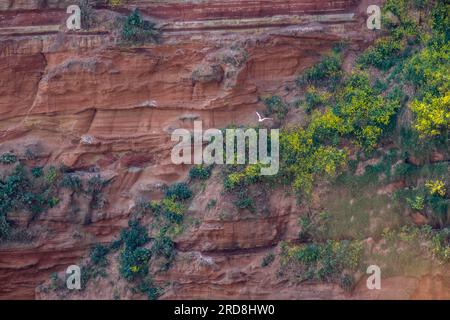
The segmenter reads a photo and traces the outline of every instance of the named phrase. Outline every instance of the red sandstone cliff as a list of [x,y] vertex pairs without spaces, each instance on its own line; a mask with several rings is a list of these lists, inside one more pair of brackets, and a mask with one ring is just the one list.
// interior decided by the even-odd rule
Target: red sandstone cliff
[[[127,8],[137,7],[161,23],[164,33],[162,44],[128,47],[118,46],[107,22],[119,13],[99,8],[98,13],[106,22],[97,30],[73,33],[64,31],[65,8],[70,1],[47,1],[45,6],[38,0],[5,0],[0,5],[0,150],[24,154],[26,148],[35,148],[39,164],[60,163],[84,171],[95,166],[105,176],[114,178],[106,190],[107,198],[106,210],[84,210],[69,215],[70,194],[65,195],[61,205],[26,223],[36,231],[34,241],[28,244],[12,243],[0,246],[0,298],[35,298],[35,286],[48,279],[50,272],[63,270],[84,256],[89,245],[96,241],[111,241],[127,222],[130,209],[137,197],[158,197],[157,185],[182,180],[188,169],[170,164],[170,132],[176,128],[192,126],[190,119],[202,119],[205,126],[221,128],[229,124],[251,124],[255,122],[254,111],[263,107],[257,98],[274,91],[289,98],[289,88],[297,74],[314,63],[338,41],[347,40],[355,52],[364,47],[372,36],[364,30],[363,6],[355,0],[329,1],[295,0],[277,1],[205,1],[201,2],[136,0],[127,2]],[[296,233],[297,208],[293,199],[280,200],[282,193],[270,195],[269,216],[262,218],[235,217],[225,221],[219,217],[219,210],[205,214],[206,195],[200,194],[193,202],[189,213],[202,222],[177,240],[178,258],[172,270],[155,279],[162,282],[176,280],[177,284],[162,298],[349,298],[342,290],[332,285],[292,286],[259,267],[262,257],[282,240],[292,239]],[[431,276],[424,279],[409,279],[405,290],[398,294],[396,279],[390,279],[384,297],[445,297],[446,288],[429,288]],[[106,280],[77,298],[112,298]],[[218,209],[227,208],[227,196],[221,196],[217,183],[208,188],[208,196],[214,194],[219,200]],[[195,70],[201,70],[207,82],[192,76]],[[363,289],[356,289],[356,297],[367,297]],[[82,139],[88,136],[91,144]],[[213,75],[219,69],[220,76]]]

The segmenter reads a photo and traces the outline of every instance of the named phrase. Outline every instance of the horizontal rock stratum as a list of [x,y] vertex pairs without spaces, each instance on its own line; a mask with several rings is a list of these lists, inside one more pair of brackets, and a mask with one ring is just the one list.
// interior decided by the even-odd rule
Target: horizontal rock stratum
[[[162,43],[131,46],[118,45],[111,24],[106,23],[93,30],[76,32],[65,31],[66,7],[73,1],[8,0],[0,2],[0,153],[11,151],[22,156],[31,148],[37,156],[31,163],[37,166],[63,164],[82,174],[85,181],[94,170],[112,180],[105,190],[107,200],[104,210],[90,210],[83,199],[74,199],[70,192],[65,193],[60,205],[25,223],[37,231],[31,243],[8,243],[0,246],[0,298],[54,298],[51,294],[36,291],[36,286],[49,279],[51,272],[60,272],[85,257],[92,243],[112,241],[126,225],[135,200],[142,197],[156,199],[162,195],[159,186],[185,180],[189,167],[170,164],[170,151],[173,145],[169,135],[176,128],[192,128],[192,119],[201,119],[205,127],[223,128],[229,125],[256,125],[255,112],[263,107],[260,97],[276,92],[287,97],[299,73],[315,63],[338,42],[348,42],[353,53],[360,51],[373,40],[373,36],[365,27],[365,1],[346,0],[336,1],[294,0],[264,1],[159,1],[129,0],[119,9],[97,6],[98,15],[106,22],[138,6],[145,17],[154,19],[163,29]],[[299,213],[307,209],[297,207],[295,201],[279,190],[267,196],[268,216],[225,219],[221,215],[230,205],[230,199],[222,194],[218,177],[208,188],[207,195],[196,196],[189,209],[190,215],[201,222],[175,240],[180,258],[169,271],[154,278],[159,283],[176,281],[176,285],[161,297],[166,299],[213,298],[253,299],[350,298],[338,286],[331,284],[290,285],[276,277],[275,267],[261,269],[260,262],[280,241],[295,239]],[[434,275],[416,279],[388,279],[382,298],[445,296],[445,288],[431,286]],[[108,280],[101,280],[97,286],[69,298],[113,298]],[[217,198],[216,208],[209,212],[204,209],[211,197]],[[362,289],[357,288],[353,297],[370,298]],[[75,200],[79,210],[71,210]],[[397,289],[406,284],[403,292]]]

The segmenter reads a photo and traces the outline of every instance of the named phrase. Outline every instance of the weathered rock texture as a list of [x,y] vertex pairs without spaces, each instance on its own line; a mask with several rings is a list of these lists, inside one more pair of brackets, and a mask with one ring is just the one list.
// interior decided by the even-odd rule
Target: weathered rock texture
[[[128,47],[117,44],[111,30],[104,26],[94,31],[73,33],[64,31],[65,7],[72,1],[8,0],[0,3],[0,152],[13,151],[22,155],[28,147],[34,149],[40,165],[62,163],[81,172],[95,169],[114,181],[106,188],[107,204],[103,210],[91,211],[85,208],[74,212],[70,207],[71,194],[65,195],[61,205],[29,223],[37,231],[31,244],[11,243],[0,247],[0,298],[35,298],[35,287],[56,271],[78,262],[92,242],[109,242],[127,222],[130,209],[137,197],[158,197],[160,184],[183,180],[189,168],[172,165],[170,161],[170,132],[179,127],[192,128],[193,119],[203,120],[204,126],[220,128],[232,124],[256,124],[255,110],[263,108],[259,97],[275,92],[286,97],[297,74],[314,63],[338,41],[348,40],[352,50],[361,50],[372,37],[365,28],[363,3],[352,0],[332,1],[294,0],[278,1],[127,1],[127,8],[140,7],[143,13],[158,19],[164,30],[162,44]],[[271,195],[266,216],[220,218],[219,209],[223,211],[230,202],[220,196],[219,186],[213,186],[194,201],[190,214],[201,221],[200,225],[189,230],[176,241],[179,257],[172,270],[155,279],[160,282],[171,281],[176,284],[162,298],[350,298],[340,288],[330,285],[293,286],[277,278],[275,270],[261,269],[260,260],[281,241],[295,238],[299,210],[292,199],[281,200],[283,193]],[[386,297],[446,297],[444,290],[430,286],[431,276],[421,280],[413,279],[409,290]],[[106,282],[76,297],[81,298],[113,298]],[[220,200],[216,212],[206,214],[204,207],[215,191]],[[113,19],[118,14],[101,8],[99,16]],[[360,289],[355,296],[366,297],[367,293]]]

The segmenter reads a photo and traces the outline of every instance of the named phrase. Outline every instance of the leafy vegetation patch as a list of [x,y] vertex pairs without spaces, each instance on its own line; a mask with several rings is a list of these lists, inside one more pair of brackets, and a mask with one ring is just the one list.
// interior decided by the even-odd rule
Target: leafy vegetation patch
[[[282,130],[280,138],[280,172],[276,180],[291,186],[300,199],[310,201],[316,186],[336,188],[337,192],[329,192],[321,203],[321,211],[310,210],[308,216],[300,219],[299,245],[284,244],[282,256],[282,271],[290,270],[289,274],[299,281],[330,281],[339,283],[344,290],[352,291],[358,263],[353,264],[348,261],[370,262],[381,261],[390,274],[412,274],[413,270],[425,270],[438,261],[447,264],[449,253],[448,225],[449,221],[449,192],[448,139],[450,119],[450,79],[447,74],[450,67],[449,22],[450,4],[445,1],[388,1],[384,4],[383,23],[389,32],[378,40],[359,57],[353,71],[347,74],[342,71],[341,51],[335,50],[299,76],[297,83],[305,96],[300,102],[311,116],[307,126]],[[227,175],[225,190],[232,191],[265,180],[251,174],[253,168],[249,165]],[[379,256],[363,256],[361,248],[353,250],[353,246],[369,236],[386,241],[386,253]],[[428,225],[421,227],[404,226],[412,214],[418,214],[426,218]]]
[[297,80],[297,84],[301,86],[303,85],[326,86],[332,86],[336,85],[341,78],[343,74],[341,67],[342,62],[342,58],[339,53],[334,51],[333,53],[324,56],[320,62],[314,66],[306,70]]
[[149,299],[155,299],[159,296],[161,289],[157,287],[153,286],[153,282],[149,276],[149,262],[152,256],[152,250],[145,247],[150,241],[147,229],[135,220],[129,220],[129,228],[122,230],[120,239],[124,247],[120,252],[119,263],[119,272],[127,281],[132,282],[139,291],[147,295]]
[[150,43],[158,43],[160,39],[160,31],[153,22],[146,20],[142,18],[138,9],[134,9],[131,13],[124,21],[122,27],[121,35],[122,39],[125,43],[135,44]]
[[[37,167],[29,168],[20,162],[11,172],[0,178],[0,241],[17,240],[30,240],[30,237],[26,236],[26,231],[19,228],[15,228],[8,219],[8,214],[24,211],[28,213],[30,221],[37,218],[38,215],[58,205],[60,201],[59,194],[62,188],[70,189],[76,193],[87,193],[91,195],[91,201],[92,207],[97,209],[103,206],[98,203],[104,203],[103,195],[101,191],[108,182],[101,179],[100,176],[95,176],[88,181],[88,189],[85,191],[82,181],[77,175],[64,172],[64,167],[58,169],[53,166],[47,168]],[[12,157],[8,155],[8,162],[12,163]],[[14,164],[17,160],[14,155]]]
[[[16,166],[12,172],[5,177],[0,179],[0,241],[14,240],[15,231],[7,220],[8,213],[21,210],[26,210],[31,216],[31,220],[44,211],[55,206],[60,202],[57,196],[57,190],[51,179],[40,178],[36,178],[30,174],[26,167],[20,164]],[[52,172],[50,167],[47,172],[47,175]]]
[[211,175],[211,170],[212,170],[211,166],[195,165],[190,169],[189,176],[192,179],[207,180]]
[[262,99],[265,105],[266,105],[267,113],[271,115],[275,115],[278,120],[283,120],[286,116],[288,112],[288,105],[283,101],[281,97],[277,96],[273,96]]
[[12,164],[17,162],[17,157],[12,153],[5,153],[0,156],[0,163],[3,164]]
[[[297,281],[319,281],[334,282],[342,284],[346,288],[353,285],[353,278],[350,272],[355,272],[359,270],[363,258],[364,250],[362,242],[358,241],[344,241],[329,240],[324,243],[315,243],[300,245],[290,245],[286,243],[282,243],[281,268],[286,272],[291,272]],[[342,277],[350,277],[350,279],[342,279]]]
[[167,188],[165,194],[167,198],[173,198],[176,200],[183,201],[181,200],[186,200],[192,197],[192,192],[189,187],[186,183],[175,183]]

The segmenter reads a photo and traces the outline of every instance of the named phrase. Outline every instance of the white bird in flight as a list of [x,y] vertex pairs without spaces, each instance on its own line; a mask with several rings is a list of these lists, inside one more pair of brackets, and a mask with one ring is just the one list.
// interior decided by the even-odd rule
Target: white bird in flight
[[256,113],[258,117],[258,121],[261,122],[265,121],[266,120],[272,120],[272,118],[262,118],[260,114],[256,111]]

